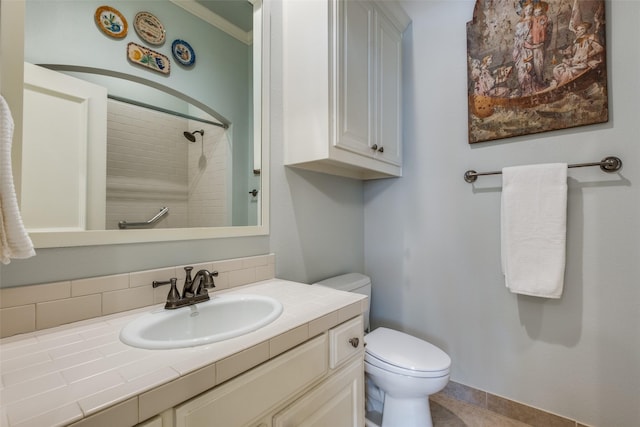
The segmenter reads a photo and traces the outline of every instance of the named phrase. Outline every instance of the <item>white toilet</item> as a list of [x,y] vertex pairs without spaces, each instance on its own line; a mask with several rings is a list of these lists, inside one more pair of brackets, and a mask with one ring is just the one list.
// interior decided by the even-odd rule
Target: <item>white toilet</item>
[[[384,396],[382,408],[382,427],[432,427],[428,396],[441,390],[448,384],[451,359],[444,351],[425,341],[402,332],[381,327],[365,335],[365,372],[369,381],[373,383],[374,387],[367,387],[368,394],[378,393]],[[371,282],[369,277],[358,273],[349,273],[324,280],[315,284],[350,292],[365,294],[371,298]],[[369,309],[364,313],[365,331],[369,328]],[[368,418],[366,426],[376,426],[374,422]],[[367,396],[368,402],[371,396]]]

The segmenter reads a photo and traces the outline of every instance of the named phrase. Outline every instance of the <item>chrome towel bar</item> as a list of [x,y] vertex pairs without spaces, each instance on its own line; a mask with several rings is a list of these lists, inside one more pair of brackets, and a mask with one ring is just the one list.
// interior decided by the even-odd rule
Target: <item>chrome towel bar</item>
[[[599,166],[602,171],[609,173],[617,171],[622,168],[622,163],[621,159],[615,156],[608,156],[599,162],[572,164],[568,165],[568,168],[575,168],[584,167]],[[464,175],[464,180],[468,183],[472,183],[476,181],[478,176],[493,175],[502,174],[502,171],[481,172],[477,172],[474,170],[467,170]]]
[[169,207],[162,207],[160,211],[152,218],[147,221],[143,222],[135,222],[119,221],[118,225],[120,229],[124,229],[138,227],[145,227],[153,224],[159,221],[162,216],[166,215],[169,211]]

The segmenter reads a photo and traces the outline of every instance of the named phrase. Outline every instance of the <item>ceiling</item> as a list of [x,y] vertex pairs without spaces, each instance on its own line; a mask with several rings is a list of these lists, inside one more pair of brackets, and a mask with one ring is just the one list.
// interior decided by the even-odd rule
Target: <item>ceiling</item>
[[246,32],[251,31],[253,26],[253,5],[247,0],[195,0],[199,3],[219,16],[223,18]]

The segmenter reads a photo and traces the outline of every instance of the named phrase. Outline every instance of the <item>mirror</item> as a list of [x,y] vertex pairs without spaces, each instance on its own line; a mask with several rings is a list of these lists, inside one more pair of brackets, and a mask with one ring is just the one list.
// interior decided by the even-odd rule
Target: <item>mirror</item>
[[[184,157],[184,161],[169,171],[159,159],[144,159],[145,150],[133,145],[130,137],[120,156],[135,152],[128,169],[152,170],[156,177],[130,177],[127,173],[113,176],[114,153],[107,135],[104,149],[92,142],[91,117],[80,133],[89,135],[67,150],[43,132],[42,121],[31,121],[29,105],[40,105],[49,116],[58,107],[30,99],[29,89],[37,87],[26,81],[30,65],[25,63],[24,129],[21,166],[13,169],[21,171],[21,203],[36,203],[31,211],[45,217],[57,216],[73,220],[52,228],[44,221],[42,226],[26,217],[25,222],[36,247],[52,247],[190,239],[268,234],[268,164],[265,158],[268,146],[266,83],[267,73],[262,66],[267,51],[263,35],[267,33],[264,4],[256,0],[249,5],[249,29],[245,24],[231,25],[219,15],[230,16],[228,10],[239,5],[247,6],[246,0],[112,1],[109,6],[127,20],[128,34],[122,38],[109,35],[94,19],[95,12],[105,4],[101,1],[49,0],[26,0],[25,5],[24,59],[26,63],[45,64],[47,70],[107,88],[109,116],[133,117],[141,106],[155,107],[149,114],[160,117],[160,122],[144,128],[143,134],[157,133],[155,138],[174,133],[172,144],[182,149],[181,154],[169,153],[168,157]],[[72,191],[64,190],[65,203],[56,195],[51,202],[41,195],[55,193],[32,183],[49,182],[61,175],[32,162],[33,152],[41,157],[61,156],[58,163],[65,163],[65,171],[75,169]],[[214,187],[223,187],[218,201],[190,200],[194,180],[203,183],[208,179],[202,172],[215,163],[223,165]],[[164,73],[144,67],[132,60],[128,50],[132,43],[169,59],[170,73]],[[135,16],[144,11],[157,18],[165,30],[166,40],[156,45],[144,40],[140,33],[149,22],[136,26]],[[173,53],[172,40],[187,41],[194,61],[181,64]],[[170,213],[150,227],[145,224],[119,229],[117,223],[145,223],[167,205]],[[214,221],[195,206],[216,203],[226,214]],[[184,176],[201,175],[180,183],[164,179],[178,171]],[[87,158],[86,165],[72,166],[71,157]],[[183,121],[169,132],[164,126],[170,121]],[[206,6],[223,6],[216,14]],[[147,153],[165,150],[154,146]],[[74,196],[69,203],[65,196],[71,192]],[[125,113],[113,113],[114,105]],[[227,151],[213,153],[216,146]],[[50,152],[33,142],[49,147]],[[81,84],[71,84],[75,91]],[[108,123],[107,134],[114,125]],[[138,131],[142,126],[132,124]],[[92,100],[87,108],[92,111]]]

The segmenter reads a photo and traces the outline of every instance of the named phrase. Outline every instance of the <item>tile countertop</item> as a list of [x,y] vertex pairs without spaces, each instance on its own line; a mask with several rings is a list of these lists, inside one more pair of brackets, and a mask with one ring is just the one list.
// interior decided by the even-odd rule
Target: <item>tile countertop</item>
[[[283,304],[283,313],[272,323],[256,331],[229,340],[191,348],[164,350],[148,350],[131,347],[119,341],[120,328],[141,314],[163,306],[153,306],[11,337],[0,340],[0,426],[25,427],[67,425],[128,400],[134,405],[140,422],[152,415],[144,413],[139,396],[162,385],[182,378],[186,375],[201,368],[224,364],[216,363],[260,344],[268,352],[262,360],[253,360],[253,366],[273,357],[331,327],[363,312],[365,307],[366,296],[294,282],[273,279],[219,292],[226,294],[256,294],[274,297]],[[238,373],[231,369],[228,373],[217,370],[212,385],[220,383]]]

